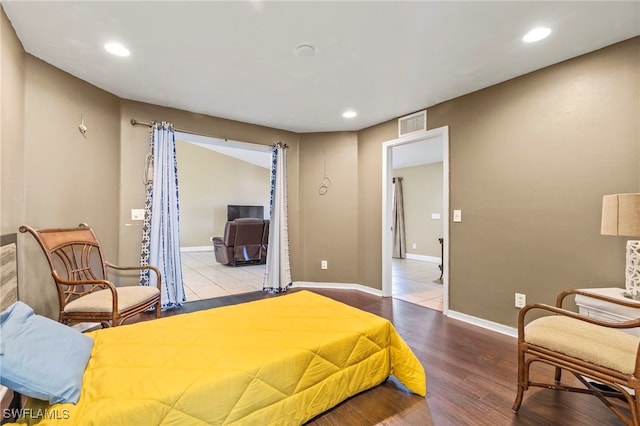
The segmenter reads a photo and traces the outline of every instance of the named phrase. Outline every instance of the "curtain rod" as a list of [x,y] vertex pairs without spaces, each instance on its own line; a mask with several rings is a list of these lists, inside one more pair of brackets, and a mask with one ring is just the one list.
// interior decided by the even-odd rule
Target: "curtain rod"
[[[229,139],[225,137],[221,137],[202,133],[179,129],[174,127],[174,131],[185,133],[193,134],[194,135],[213,138],[217,139],[221,139],[225,141],[229,141]],[[141,125],[149,127],[153,127],[153,123],[150,123],[142,122],[132,118],[130,121],[131,126]]]
[[[217,139],[221,139],[228,142],[229,138],[210,135],[196,132],[178,129],[174,127],[174,131],[191,134],[199,136],[208,137]],[[149,127],[153,127],[153,123],[142,122],[132,118],[129,123],[133,126],[141,125]],[[284,149],[288,149],[288,144],[278,141],[278,142],[270,145],[274,147],[280,144]],[[261,144],[253,143],[257,145],[263,145]],[[251,143],[253,142],[243,142],[246,143]]]

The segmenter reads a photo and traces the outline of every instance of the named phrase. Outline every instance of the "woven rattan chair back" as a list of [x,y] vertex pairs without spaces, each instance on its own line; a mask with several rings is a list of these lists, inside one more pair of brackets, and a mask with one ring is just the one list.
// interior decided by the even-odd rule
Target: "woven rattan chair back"
[[[105,325],[118,325],[127,318],[148,309],[156,304],[156,317],[160,317],[160,297],[161,279],[159,271],[151,266],[119,267],[105,261],[101,247],[93,230],[87,224],[81,224],[76,228],[53,228],[37,230],[26,225],[19,228],[20,232],[31,234],[41,247],[47,259],[57,289],[60,305],[59,322],[100,321]],[[107,268],[122,270],[136,270],[147,269],[155,271],[157,278],[157,294],[135,290],[131,287],[118,288],[108,280]],[[113,294],[107,303],[113,308],[106,310],[91,307],[85,312],[80,312],[76,309],[66,309],[67,305],[81,298],[94,293],[100,290],[108,290]],[[126,300],[132,302],[121,308],[118,299],[119,292],[127,292]],[[141,294],[133,294],[134,291]]]

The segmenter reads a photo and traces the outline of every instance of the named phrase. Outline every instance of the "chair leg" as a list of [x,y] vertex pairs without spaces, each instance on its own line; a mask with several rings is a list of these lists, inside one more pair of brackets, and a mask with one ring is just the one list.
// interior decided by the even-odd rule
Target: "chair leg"
[[156,305],[155,313],[156,317],[156,319],[160,318],[161,314],[161,301],[158,301]]
[[512,407],[512,411],[514,414],[517,413],[522,403],[524,391],[524,387],[522,385],[518,384],[516,398]]
[[518,365],[517,392],[515,400],[512,409],[513,413],[517,413],[521,405],[523,398],[525,388],[525,384],[528,379],[528,374],[526,374],[526,369],[528,368],[528,364],[525,363],[525,355],[522,349],[519,344],[518,351]]
[[635,396],[640,395],[640,389],[636,387],[632,396],[633,400],[632,402],[629,402],[629,408],[631,412],[630,415],[632,425],[636,426],[640,425],[640,398]]

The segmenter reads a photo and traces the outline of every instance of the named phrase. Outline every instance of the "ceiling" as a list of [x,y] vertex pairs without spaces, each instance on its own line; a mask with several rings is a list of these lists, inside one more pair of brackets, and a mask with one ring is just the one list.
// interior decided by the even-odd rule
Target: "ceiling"
[[[640,2],[510,1],[487,2],[433,1],[250,1],[0,1],[26,51],[73,75],[122,98],[139,101],[297,132],[348,131],[365,128],[448,100],[640,34]],[[520,39],[528,30],[541,24],[553,29],[549,38],[535,44],[524,44]],[[118,40],[131,50],[130,57],[114,57],[103,49],[104,43]],[[350,120],[340,116],[348,108],[359,114]],[[313,56],[307,47],[297,52],[298,45],[314,46]]]

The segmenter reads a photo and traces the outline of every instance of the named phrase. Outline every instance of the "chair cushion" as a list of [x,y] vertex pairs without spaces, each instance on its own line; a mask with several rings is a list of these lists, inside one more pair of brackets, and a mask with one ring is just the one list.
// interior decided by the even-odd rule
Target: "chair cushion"
[[93,339],[67,326],[42,316],[34,314],[32,308],[21,302],[16,302],[0,314],[0,364],[1,368],[0,383],[5,386],[24,395],[52,403],[76,403],[79,399],[84,372],[92,351]]
[[634,373],[636,356],[640,339],[622,331],[605,327],[568,317],[558,315],[539,318],[531,322],[525,327],[524,340],[529,343],[558,352],[630,375]]
[[[94,292],[74,300],[65,306],[64,311],[68,313],[77,312],[111,312],[112,308],[112,294],[110,290],[107,289]],[[125,286],[117,288],[118,300],[118,310],[123,311],[137,304],[151,299],[158,295],[159,291],[157,287],[145,286]]]

